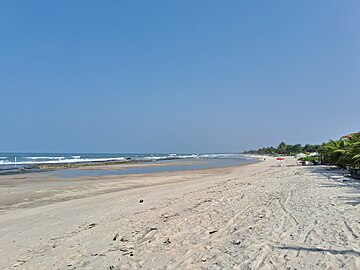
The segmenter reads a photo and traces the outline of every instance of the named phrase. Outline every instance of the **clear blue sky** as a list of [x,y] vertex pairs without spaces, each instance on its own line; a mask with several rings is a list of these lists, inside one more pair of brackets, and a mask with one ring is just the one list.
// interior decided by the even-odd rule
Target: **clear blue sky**
[[233,151],[278,144],[281,140],[290,143],[319,143],[360,129],[360,2],[331,0],[303,1],[222,1],[218,0],[160,1],[56,1],[0,0],[0,151],[73,152],[209,152]]

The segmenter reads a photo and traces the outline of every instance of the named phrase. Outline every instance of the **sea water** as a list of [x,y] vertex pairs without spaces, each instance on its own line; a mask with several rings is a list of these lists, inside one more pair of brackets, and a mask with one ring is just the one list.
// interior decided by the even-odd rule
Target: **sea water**
[[[159,172],[165,171],[199,169],[233,166],[251,162],[253,161],[239,153],[208,153],[204,154],[190,153],[183,154],[175,153],[147,153],[131,154],[101,153],[0,153],[0,173],[4,173],[22,171],[32,171],[34,165],[49,164],[92,163],[117,162],[121,161],[126,162],[130,162],[134,161],[141,162],[170,162],[178,160],[183,160],[190,161],[183,165],[165,164],[168,166],[150,166],[142,168],[133,168],[126,170],[129,173],[133,172],[136,173]],[[92,174],[103,175],[107,173],[97,170]],[[66,170],[75,172],[84,170]],[[124,170],[120,171],[116,174],[123,174]],[[193,161],[202,161],[200,162],[191,162]]]

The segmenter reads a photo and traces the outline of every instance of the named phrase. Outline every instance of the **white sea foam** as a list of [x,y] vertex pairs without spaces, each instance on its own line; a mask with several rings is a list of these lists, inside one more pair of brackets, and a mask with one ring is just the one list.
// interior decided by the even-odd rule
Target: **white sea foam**
[[0,160],[0,165],[4,164],[8,164],[9,161],[7,160]]
[[178,155],[177,157],[181,159],[192,158],[197,158],[200,156],[196,154],[191,154],[193,155]]
[[64,157],[48,157],[45,156],[41,157],[25,157],[23,158],[35,160],[39,160],[43,159],[44,161],[44,159],[53,160],[61,160],[66,158]]
[[159,160],[166,159],[169,157],[167,156],[146,156],[148,157],[144,157],[136,158],[139,160]]
[[244,157],[240,154],[169,154],[165,156],[153,156],[139,157],[135,159],[146,160],[155,160],[174,159],[188,159],[192,158],[197,159],[203,159],[222,158],[242,158]]
[[72,156],[72,158],[77,159],[81,158],[81,156]]
[[7,157],[0,157],[0,159],[7,159]]
[[199,156],[202,158],[237,158],[244,157],[240,154],[203,154]]
[[123,157],[116,157],[114,158],[91,158],[77,159],[79,158],[73,159],[59,159],[55,160],[39,161],[35,161],[37,160],[29,161],[13,162],[7,161],[9,162],[3,162],[3,164],[0,160],[0,164],[13,165],[24,165],[43,164],[53,164],[72,163],[77,163],[84,162],[82,163],[89,162],[99,162],[118,161],[122,161],[126,159]]

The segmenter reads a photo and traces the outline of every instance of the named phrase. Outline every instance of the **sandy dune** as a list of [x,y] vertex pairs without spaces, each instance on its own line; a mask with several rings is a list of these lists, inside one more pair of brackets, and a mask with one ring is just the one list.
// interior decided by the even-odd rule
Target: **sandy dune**
[[[360,269],[360,182],[346,178],[336,171],[321,167],[310,168],[291,166],[283,168],[274,166],[276,161],[269,158],[262,163],[214,171],[180,172],[147,176],[139,176],[131,181],[153,181],[157,184],[93,195],[76,198],[73,193],[66,201],[54,201],[46,205],[32,204],[27,207],[9,206],[0,215],[0,269],[7,269],[224,269]],[[111,179],[111,185],[116,185],[116,179]]]

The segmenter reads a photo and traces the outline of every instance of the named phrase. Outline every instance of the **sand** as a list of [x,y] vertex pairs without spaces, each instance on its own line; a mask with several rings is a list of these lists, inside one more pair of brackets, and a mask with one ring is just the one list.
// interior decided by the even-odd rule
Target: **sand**
[[243,166],[208,170],[125,176],[110,176],[93,179],[80,178],[63,180],[58,183],[45,174],[16,175],[21,178],[11,182],[15,176],[0,177],[0,269],[200,269],[360,269],[360,182],[343,176],[343,172],[325,167],[297,167],[294,160],[288,159],[286,168],[277,167],[275,159],[267,158],[264,162]]

